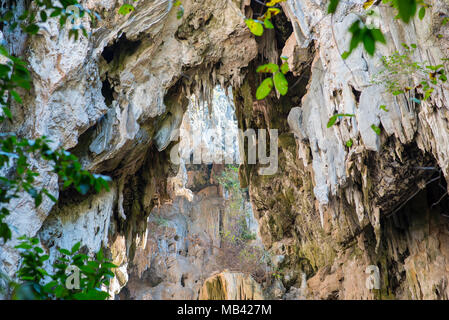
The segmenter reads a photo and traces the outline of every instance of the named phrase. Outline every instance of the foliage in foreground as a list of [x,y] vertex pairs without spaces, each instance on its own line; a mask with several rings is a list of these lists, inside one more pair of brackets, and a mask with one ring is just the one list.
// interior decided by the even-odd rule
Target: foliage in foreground
[[101,249],[97,254],[95,259],[90,259],[87,255],[82,253],[80,249],[81,243],[76,243],[70,250],[64,249],[59,249],[60,255],[51,266],[55,273],[48,273],[44,268],[44,264],[49,258],[39,244],[38,238],[24,237],[18,238],[23,241],[16,248],[20,250],[20,254],[22,262],[17,274],[21,284],[10,284],[14,288],[13,299],[38,300],[103,300],[109,297],[108,293],[101,290],[102,287],[109,286],[110,280],[115,276],[111,269],[118,267],[106,259]]
[[[83,169],[77,158],[62,148],[53,149],[48,145],[52,142],[44,136],[36,139],[18,138],[15,133],[0,133],[0,140],[0,219],[0,239],[5,243],[12,238],[11,228],[4,220],[10,213],[8,206],[13,198],[17,198],[25,192],[33,198],[36,208],[42,203],[44,194],[56,202],[57,198],[44,188],[40,189],[34,184],[39,174],[33,167],[33,161],[47,161],[52,164],[52,171],[58,175],[63,189],[72,187],[85,196],[92,187],[98,192],[104,189],[109,190],[108,183],[109,177],[97,174],[92,174]],[[23,236],[21,244],[16,247],[21,250],[22,264],[18,272],[18,278],[21,283],[14,283],[0,272],[1,282],[8,282],[14,290],[13,298],[18,299],[105,299],[110,296],[107,292],[101,291],[101,287],[109,284],[109,280],[113,275],[111,268],[116,267],[106,259],[100,249],[95,260],[89,260],[88,256],[79,252],[80,243],[76,244],[71,251],[60,249],[61,256],[53,265],[55,274],[48,274],[43,265],[49,258],[38,244],[39,239]],[[44,22],[51,18],[58,18],[60,27],[64,27],[68,20],[71,24],[69,38],[73,36],[76,42],[79,29],[85,37],[89,36],[84,26],[74,24],[78,18],[82,18],[87,13],[93,22],[98,15],[84,8],[75,0],[35,0],[20,16],[16,16],[15,8],[5,11],[0,18],[0,23],[12,30],[19,26],[22,31],[32,36],[39,31],[39,22]],[[0,122],[13,121],[11,110],[11,102],[21,105],[23,101],[20,93],[32,88],[32,80],[25,61],[8,53],[7,49],[0,45],[0,105],[1,109]],[[76,286],[72,286],[67,281],[71,276],[66,274],[71,270],[80,275],[79,279],[74,279]]]

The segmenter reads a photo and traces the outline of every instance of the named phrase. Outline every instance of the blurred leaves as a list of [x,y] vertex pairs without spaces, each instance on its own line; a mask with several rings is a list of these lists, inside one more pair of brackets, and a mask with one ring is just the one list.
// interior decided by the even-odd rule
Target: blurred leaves
[[[15,247],[20,250],[20,254],[22,261],[17,274],[20,283],[9,283],[13,290],[13,299],[28,300],[101,300],[107,299],[110,295],[106,292],[101,290],[103,286],[109,286],[114,274],[111,269],[117,268],[110,260],[106,259],[101,249],[93,259],[80,252],[81,242],[76,243],[70,250],[59,248],[61,256],[52,263],[54,273],[48,273],[44,268],[44,263],[49,259],[49,255],[45,254],[39,243],[39,238],[20,237],[21,243]],[[75,281],[80,287],[69,285],[74,277],[78,277]]]
[[24,32],[33,35],[37,34],[40,30],[39,23],[44,23],[50,18],[58,18],[60,27],[64,26],[68,23],[70,23],[71,27],[69,31],[69,39],[73,36],[76,41],[79,37],[79,30],[85,37],[89,37],[85,26],[81,23],[76,22],[86,16],[90,17],[90,23],[95,23],[97,19],[100,19],[99,15],[95,12],[83,7],[77,0],[62,0],[58,1],[50,0],[34,0],[33,3],[38,10],[25,10],[18,16],[14,11],[15,7],[9,10],[7,10],[0,16],[0,23],[12,30],[16,29],[18,26]]

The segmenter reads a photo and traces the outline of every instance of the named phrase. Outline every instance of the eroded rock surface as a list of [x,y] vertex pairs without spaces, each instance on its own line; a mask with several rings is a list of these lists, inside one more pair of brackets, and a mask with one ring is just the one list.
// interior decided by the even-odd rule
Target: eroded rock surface
[[[280,135],[280,171],[277,175],[261,179],[252,166],[246,165],[244,179],[250,187],[250,193],[265,245],[275,255],[287,257],[279,262],[284,277],[282,281],[286,288],[299,286],[301,271],[307,272],[310,299],[358,299],[389,298],[438,299],[447,297],[447,273],[443,271],[447,253],[441,237],[447,233],[447,205],[448,147],[447,89],[441,85],[429,100],[416,103],[405,95],[394,96],[381,84],[373,84],[372,79],[382,69],[380,57],[404,50],[402,44],[418,44],[413,58],[420,62],[439,63],[447,56],[447,42],[441,27],[441,17],[447,14],[447,3],[433,0],[431,10],[422,21],[417,18],[408,25],[393,19],[394,11],[387,7],[379,6],[380,26],[387,38],[387,45],[379,47],[372,58],[360,47],[345,61],[340,56],[349,47],[350,35],[346,30],[358,17],[349,11],[362,12],[361,4],[343,2],[334,16],[326,15],[327,3],[289,0],[283,7],[292,22],[296,44],[291,44],[291,37],[279,51],[289,56],[289,65],[295,75],[309,76],[305,92],[297,88],[283,99],[259,102],[254,99],[254,87],[250,81],[238,89],[238,110],[240,124],[247,127],[258,125],[269,127],[280,121],[287,121],[295,140],[286,132]],[[366,285],[366,268],[375,265],[380,269],[381,290],[369,290]],[[355,114],[355,117],[340,117],[335,125],[328,129],[327,124],[331,116],[338,114]],[[314,61],[307,67],[297,63],[300,57]],[[427,268],[420,276],[416,272],[418,261]],[[380,136],[372,129],[373,125],[382,129]],[[390,112],[380,109],[380,105],[387,105]],[[309,57],[300,54],[308,49]],[[422,97],[419,89],[414,95]]]
[[226,272],[218,274],[206,279],[200,293],[199,299],[202,300],[263,300],[264,298],[260,284],[254,281],[250,276],[240,273],[233,273],[224,271]]

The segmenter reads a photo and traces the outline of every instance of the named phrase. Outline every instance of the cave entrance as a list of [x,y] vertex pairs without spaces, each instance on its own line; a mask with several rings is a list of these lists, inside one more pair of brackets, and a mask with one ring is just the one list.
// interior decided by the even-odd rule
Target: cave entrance
[[[421,287],[425,282],[423,275],[433,280],[433,299],[447,299],[447,280],[444,275],[446,274],[444,259],[449,256],[449,247],[447,243],[449,239],[449,196],[447,183],[440,168],[436,167],[420,167],[415,169],[429,171],[428,177],[425,181],[425,186],[410,195],[406,202],[399,204],[397,208],[381,220],[384,248],[390,254],[386,266],[389,288],[395,295],[400,295],[403,290],[404,283],[409,283],[410,292],[408,297],[414,299],[423,299],[424,297]],[[425,260],[426,264],[421,263]]]
[[[239,133],[236,114],[231,90],[217,86],[211,92],[210,96],[204,94],[200,98],[196,95],[188,96],[189,102],[181,122],[178,143],[170,148],[170,154],[176,153],[176,157],[169,159],[174,168],[173,175],[168,178],[167,184],[170,200],[153,208],[148,218],[147,231],[147,246],[152,248],[150,252],[137,250],[135,260],[148,262],[147,266],[140,266],[140,272],[130,272],[128,283],[123,291],[124,297],[138,299],[144,297],[155,299],[198,299],[207,285],[206,280],[218,272],[220,279],[237,279],[251,284],[250,288],[259,288],[268,275],[268,258],[264,250],[258,232],[258,223],[254,217],[247,190],[240,188],[239,173],[240,158]],[[261,290],[247,293],[250,297]]]

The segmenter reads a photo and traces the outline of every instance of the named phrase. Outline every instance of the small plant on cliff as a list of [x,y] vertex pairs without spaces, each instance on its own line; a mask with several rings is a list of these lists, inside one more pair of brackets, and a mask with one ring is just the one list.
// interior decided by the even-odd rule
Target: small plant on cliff
[[91,23],[95,22],[96,18],[100,18],[98,14],[84,7],[76,0],[61,0],[57,1],[51,0],[34,0],[29,7],[18,16],[16,16],[16,7],[6,11],[0,18],[0,22],[7,26],[12,30],[19,26],[23,32],[33,35],[37,34],[40,29],[38,23],[46,22],[50,18],[58,18],[60,27],[65,26],[67,22],[71,22],[71,27],[69,31],[69,38],[73,36],[77,40],[79,36],[79,29],[85,37],[89,37],[87,31],[83,24],[74,24],[77,20],[82,18],[87,15],[90,17]]
[[268,7],[266,11],[262,16],[257,19],[245,19],[245,22],[249,29],[254,35],[258,36],[262,36],[264,32],[264,27],[267,29],[274,29],[274,26],[270,19],[275,16],[281,12],[281,9],[274,7],[279,3],[287,0],[272,0],[264,5]]
[[285,57],[280,57],[283,62],[281,66],[271,63],[262,65],[257,68],[255,72],[262,73],[270,73],[273,75],[263,80],[257,89],[256,94],[256,99],[261,100],[268,96],[272,90],[273,86],[276,88],[277,92],[281,95],[285,95],[288,90],[288,82],[285,75],[289,70],[288,63],[286,62],[287,58]]
[[[413,56],[418,45],[414,44],[409,45],[403,44],[404,49],[403,53],[395,52],[391,55],[382,57],[383,69],[373,77],[373,83],[384,85],[387,91],[395,96],[407,93],[414,89],[422,92],[423,96],[422,100],[427,100],[438,86],[447,82],[447,77],[444,64],[432,65],[426,62],[418,62],[413,60]],[[418,103],[422,102],[416,98],[412,98],[413,102]]]
[[103,300],[108,298],[109,294],[101,289],[105,286],[109,286],[110,280],[114,275],[111,269],[118,267],[106,259],[101,249],[97,254],[95,259],[90,259],[87,255],[80,252],[81,242],[76,243],[70,250],[64,249],[59,249],[60,256],[55,261],[52,265],[54,273],[48,273],[44,268],[44,264],[49,258],[41,247],[37,238],[24,237],[18,238],[23,241],[16,248],[21,250],[20,255],[23,259],[17,275],[21,283],[14,283],[10,286],[14,287],[13,298],[23,300]]
[[[135,11],[135,7],[131,4],[124,4],[122,5],[121,5],[117,12],[120,14],[125,16],[134,11]],[[177,14],[177,18],[180,19],[183,17],[184,13],[184,8],[181,2],[182,1],[176,0],[173,3],[173,7],[178,8]],[[132,0],[135,2],[138,0]]]
[[[386,41],[380,29],[365,25],[362,20],[358,20],[349,28],[348,32],[352,34],[349,50],[344,52],[342,55],[343,59],[348,58],[355,48],[362,44],[370,56],[374,54],[377,42],[386,43]],[[421,20],[425,17],[426,9],[431,6],[422,0],[382,0],[382,3],[389,6],[397,11],[396,19],[401,19],[404,23],[409,23],[411,19],[415,16],[418,10],[418,16]],[[333,15],[336,11],[341,0],[329,0],[328,13]],[[379,4],[379,1],[367,0],[363,6],[365,10],[367,10]]]
[[[256,72],[261,73],[271,73],[272,77],[265,78],[256,90],[256,97],[259,101],[265,98],[270,94],[274,86],[280,95],[285,95],[288,90],[288,82],[285,77],[285,75],[289,70],[288,63],[286,62],[287,58],[285,57],[280,57],[283,61],[282,66],[272,63],[262,65],[257,68]],[[258,19],[245,19],[245,22],[251,32],[257,36],[262,36],[264,32],[264,27],[267,29],[274,29],[274,25],[271,21],[272,17],[280,13],[281,9],[276,7],[280,2],[284,2],[286,0],[271,0],[263,5],[268,7],[265,13]]]
[[[410,58],[417,46],[414,44],[410,47],[406,45],[402,45],[406,48],[404,55],[397,52],[388,57],[382,57],[382,61],[385,69],[377,75],[374,83],[379,84],[384,84],[389,92],[395,95],[404,94],[416,89],[423,93],[423,97],[419,99],[418,98],[409,96],[410,100],[419,104],[423,100],[427,100],[434,91],[436,86],[447,81],[447,76],[443,64],[437,65],[427,65],[415,62]],[[379,1],[366,0],[362,7],[366,10],[363,15],[357,14],[360,17],[349,27],[348,31],[351,35],[351,40],[349,45],[349,49],[341,54],[343,59],[347,59],[351,54],[359,45],[363,45],[366,52],[372,57],[375,52],[377,43],[386,44],[386,40],[380,29],[364,21],[364,17],[376,15],[372,8],[379,5]],[[382,0],[382,3],[396,10],[397,14],[396,18],[408,24],[418,11],[418,18],[422,20],[425,17],[426,9],[431,6],[422,0]],[[337,10],[340,0],[330,0],[328,7],[328,12],[333,16]],[[373,123],[370,128],[379,136],[382,130]],[[328,127],[332,126],[336,120],[336,116],[330,117]],[[386,112],[389,112],[385,105],[379,107]]]

